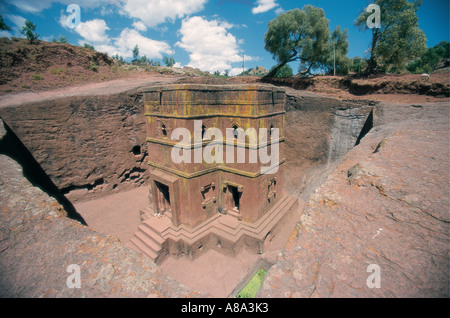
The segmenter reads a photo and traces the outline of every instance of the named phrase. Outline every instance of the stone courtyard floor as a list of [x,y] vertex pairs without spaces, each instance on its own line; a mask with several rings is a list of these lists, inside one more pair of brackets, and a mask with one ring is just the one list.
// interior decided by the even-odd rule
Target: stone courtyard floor
[[[265,245],[263,254],[257,254],[244,248],[235,256],[222,254],[218,251],[209,249],[193,260],[186,257],[166,256],[159,266],[169,277],[192,289],[207,293],[214,297],[228,297],[237,292],[236,287],[241,285],[243,281],[251,276],[252,272],[262,259],[265,263],[274,263],[289,238],[302,210],[304,203],[300,202],[299,207],[290,213],[282,220],[274,234]],[[134,189],[114,194],[109,196],[82,202],[75,202],[74,205],[78,213],[83,217],[90,228],[97,232],[118,237],[125,246],[136,231],[140,223],[139,211],[148,205],[148,186],[142,186]]]

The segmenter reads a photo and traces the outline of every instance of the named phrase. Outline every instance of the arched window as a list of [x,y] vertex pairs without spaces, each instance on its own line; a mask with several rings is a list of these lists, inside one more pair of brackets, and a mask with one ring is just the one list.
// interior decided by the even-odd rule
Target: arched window
[[162,135],[163,137],[167,137],[167,132],[165,124],[162,124],[161,127]]
[[269,132],[270,137],[271,136],[274,128],[273,124],[271,124]]

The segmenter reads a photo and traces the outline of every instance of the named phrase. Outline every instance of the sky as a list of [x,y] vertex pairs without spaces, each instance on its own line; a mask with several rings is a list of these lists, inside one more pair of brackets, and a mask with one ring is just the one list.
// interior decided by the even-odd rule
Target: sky
[[[236,75],[247,69],[262,66],[269,69],[276,63],[271,54],[264,49],[264,36],[267,31],[268,23],[282,13],[309,4],[324,9],[331,31],[337,26],[349,31],[349,57],[365,56],[371,40],[371,31],[361,31],[354,25],[354,21],[360,12],[373,2],[369,0],[299,0],[295,1],[275,0],[0,0],[0,11],[6,23],[11,27],[12,31],[0,31],[0,36],[24,37],[19,33],[26,19],[33,21],[41,40],[51,41],[61,35],[67,38],[69,43],[76,45],[91,44],[97,51],[106,52],[111,56],[118,54],[131,61],[133,47],[138,44],[140,56],[146,55],[149,59],[160,60],[165,56],[173,56],[178,67],[189,66],[211,72],[228,70],[230,75]],[[449,34],[449,0],[424,0],[418,12],[419,24],[427,38],[427,46],[431,47],[442,41],[450,41]],[[72,10],[68,10],[70,4],[77,4],[81,10],[79,22],[71,17]],[[290,63],[294,71],[298,71],[298,63]]]

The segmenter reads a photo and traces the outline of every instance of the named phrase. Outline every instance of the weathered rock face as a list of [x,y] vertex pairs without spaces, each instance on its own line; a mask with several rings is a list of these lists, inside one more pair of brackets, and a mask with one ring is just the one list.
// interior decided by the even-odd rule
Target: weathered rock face
[[286,89],[287,96],[285,120],[285,129],[286,141],[285,152],[288,159],[286,165],[286,187],[287,191],[297,194],[303,193],[307,196],[314,189],[323,182],[326,176],[350,149],[354,147],[363,128],[373,108],[374,102],[361,102],[343,101],[303,91],[298,91],[291,89]]
[[[142,94],[139,90],[130,89],[116,93],[106,93],[100,90],[97,94],[90,92],[84,95],[74,94],[66,97],[42,98],[35,102],[17,103],[0,107],[0,115],[17,135],[58,188],[72,200],[82,200],[132,188],[145,183],[149,177],[148,171],[144,108]],[[311,93],[289,89],[286,107],[285,125],[287,166],[289,171],[286,188],[297,194],[310,184],[309,172],[314,169],[323,170],[326,164],[340,159],[355,143],[359,133],[371,109],[368,105],[345,102]]]
[[73,96],[0,108],[0,115],[16,134],[33,155],[58,188],[71,199],[77,199],[81,197],[89,198],[91,194],[106,194],[117,188],[123,190],[143,183],[148,178],[146,162],[145,131],[144,124],[143,105],[138,93],[121,93],[108,95]]
[[[65,210],[57,201],[39,188],[34,186],[23,176],[22,167],[15,161],[2,153],[0,160],[0,297],[183,297],[202,296],[167,278],[155,264],[147,258],[120,244],[117,238],[96,233],[77,221],[68,218]],[[72,264],[79,265],[81,288],[71,288],[66,282],[77,282],[69,276],[75,272],[68,266]],[[0,120],[0,142],[7,133]]]
[[[259,294],[263,297],[449,297],[449,203],[449,154],[448,134],[450,126],[448,105],[441,103],[420,105],[378,105],[374,112],[374,128],[362,139],[361,143],[347,154],[339,166],[310,198],[303,215],[289,241],[283,254],[268,273]],[[377,288],[369,283],[376,283],[374,268],[368,268],[371,263],[379,267],[381,288]]]

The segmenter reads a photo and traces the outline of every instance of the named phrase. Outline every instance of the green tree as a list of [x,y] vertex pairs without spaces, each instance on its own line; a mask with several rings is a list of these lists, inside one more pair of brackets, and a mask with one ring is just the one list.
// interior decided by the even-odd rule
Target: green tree
[[360,57],[355,57],[350,59],[349,60],[350,70],[356,73],[360,73],[367,68],[367,62],[364,58]]
[[118,55],[120,54],[115,54],[117,55],[114,55],[111,57],[119,62],[119,64],[124,64],[125,62],[124,58],[121,56]]
[[91,45],[87,43],[84,43],[83,47],[84,45],[84,49],[85,48],[93,50],[95,50],[94,46]]
[[328,52],[330,34],[329,33],[328,21],[323,10],[310,5],[305,5],[302,10],[298,9],[291,10],[281,14],[269,23],[268,30],[265,36],[265,49],[272,54],[278,65],[264,77],[271,77],[278,72],[278,70],[288,63],[299,60],[306,68],[305,72],[310,73],[311,69],[316,68],[326,60]]
[[137,44],[136,44],[134,48],[133,49],[132,54],[133,52],[133,60],[136,60],[138,58],[139,52],[139,48]]
[[169,57],[165,56],[163,58],[163,62],[166,66],[171,67],[175,64],[175,61],[173,57]]
[[145,55],[141,57],[140,60],[140,64],[145,65],[147,63],[147,59],[146,55]]
[[[290,65],[288,64],[286,64],[279,68],[277,72],[273,77],[282,78],[292,77],[293,75],[293,71]],[[271,71],[277,67],[277,65],[275,65],[271,68],[270,72]]]
[[412,73],[430,73],[435,70],[439,62],[443,59],[450,59],[450,42],[444,41],[431,48],[428,48],[426,52],[419,58],[409,63],[407,67],[407,70]]
[[56,41],[54,42],[60,43],[64,43],[62,44],[68,43],[68,41],[66,37],[61,35],[60,35]]
[[31,21],[30,20],[26,20],[21,32],[29,41],[31,43],[37,42],[39,37],[39,34],[35,33],[34,30],[36,29],[36,25]]
[[0,30],[4,30],[11,31],[11,28],[5,23],[1,14],[0,15]]
[[348,56],[347,58],[349,44],[348,39],[348,29],[341,30],[340,26],[337,26],[330,36],[330,40],[328,52],[328,55],[322,67],[327,71],[328,74],[334,74],[334,70],[336,69],[336,75],[347,75],[350,67]]
[[[426,49],[426,39],[425,35],[419,27],[417,11],[422,3],[422,0],[415,0],[411,2],[407,0],[375,0],[374,3],[380,7],[381,13],[381,28],[372,28],[372,39],[370,51],[370,56],[366,73],[370,74],[382,69],[388,70],[394,72],[398,72],[404,69],[407,62],[421,55]],[[368,30],[367,19],[371,14],[363,10],[357,18],[354,24],[362,30]]]

